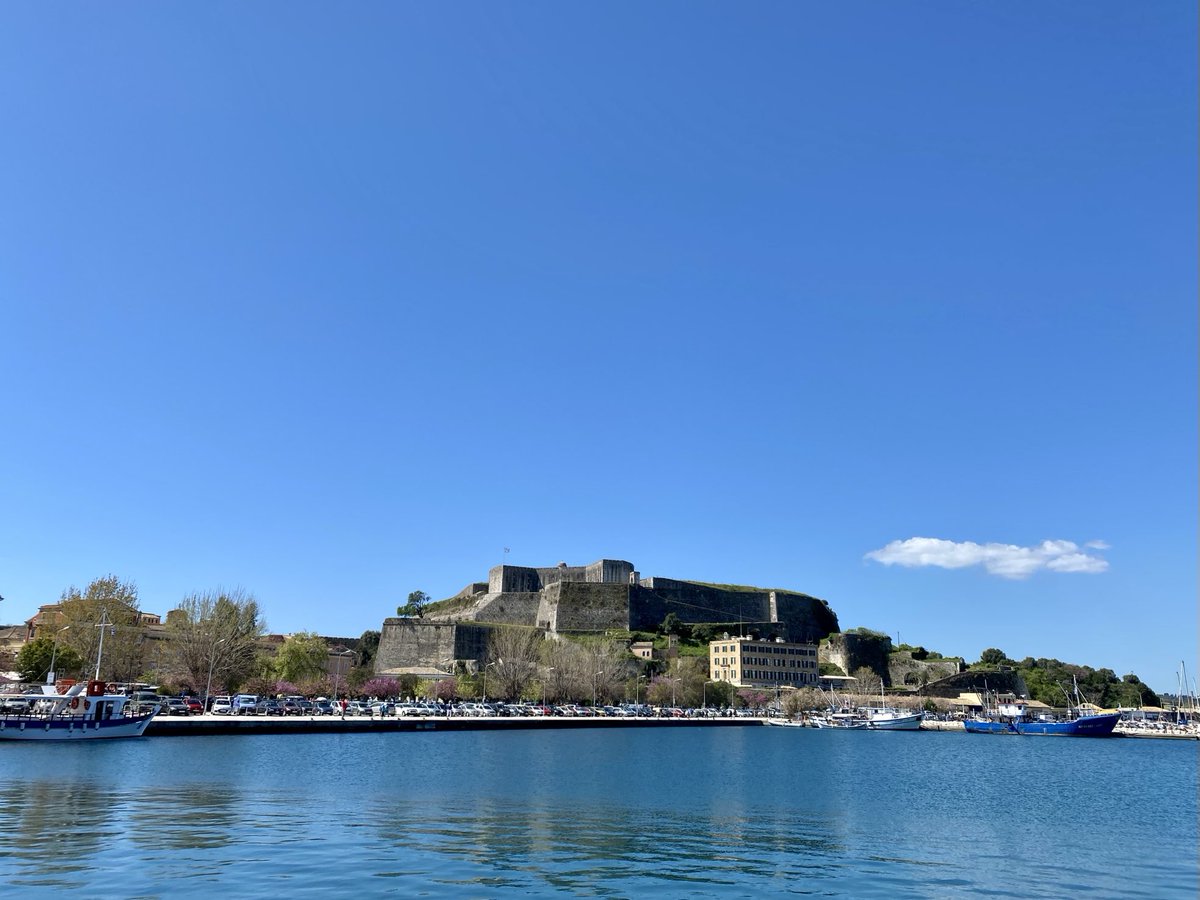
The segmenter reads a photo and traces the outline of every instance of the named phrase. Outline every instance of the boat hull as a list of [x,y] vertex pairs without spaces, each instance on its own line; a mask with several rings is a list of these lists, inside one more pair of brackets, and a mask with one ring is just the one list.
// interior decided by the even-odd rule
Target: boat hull
[[968,733],[1067,736],[1081,736],[1102,737],[1111,736],[1120,716],[1115,713],[1092,716],[1085,716],[1074,720],[1062,722],[1036,721],[1013,721],[969,720],[963,722],[964,728]]
[[891,716],[871,717],[868,721],[868,729],[873,730],[893,730],[916,731],[920,729],[924,716],[923,712],[914,714]]
[[137,737],[144,733],[154,715],[147,715],[92,721],[81,720],[73,717],[64,717],[51,719],[35,716],[10,716],[0,717],[0,740],[50,741],[82,740]]

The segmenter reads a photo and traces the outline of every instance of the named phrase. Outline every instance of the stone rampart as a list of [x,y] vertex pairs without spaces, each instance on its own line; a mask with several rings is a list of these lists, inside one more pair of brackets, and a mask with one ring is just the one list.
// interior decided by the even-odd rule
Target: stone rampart
[[564,582],[546,589],[548,604],[553,610],[552,630],[558,632],[599,632],[611,630],[624,631],[630,629],[630,585],[615,583],[591,583],[583,584]]
[[393,617],[384,620],[374,670],[377,674],[404,669],[423,668],[432,671],[451,672],[458,663],[477,664],[485,658],[492,629],[487,626],[470,623],[456,623],[436,622],[413,618]]
[[961,693],[1006,692],[1022,696],[1028,696],[1028,690],[1024,680],[1015,669],[1004,670],[971,670],[959,673],[929,684],[924,688],[923,693],[928,696],[953,699]]
[[819,649],[819,661],[835,664],[848,676],[853,676],[857,669],[866,668],[882,679],[886,686],[891,686],[888,659],[890,647],[890,640],[887,636],[853,633],[838,633],[829,634],[828,641],[822,643]]
[[675,613],[685,624],[716,623],[730,626],[769,622],[777,636],[789,641],[816,641],[838,628],[837,617],[823,600],[795,592],[760,590],[734,590],[711,585],[655,577],[642,580],[630,593],[630,628],[638,630],[654,630],[669,613]]
[[958,674],[963,668],[963,660],[959,658],[924,660],[914,659],[911,651],[896,651],[889,654],[888,667],[891,686],[898,687],[904,686],[916,689],[933,682]]
[[542,598],[542,592],[506,592],[498,594],[488,594],[481,597],[475,605],[471,618],[476,621],[500,624],[523,625],[533,625],[537,619],[539,604]]

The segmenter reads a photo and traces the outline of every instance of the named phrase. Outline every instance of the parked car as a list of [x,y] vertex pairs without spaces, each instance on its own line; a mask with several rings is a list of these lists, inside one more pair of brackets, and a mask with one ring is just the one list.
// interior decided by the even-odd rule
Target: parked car
[[257,695],[239,694],[234,697],[231,706],[232,715],[256,715],[259,699]]
[[203,712],[203,704],[195,697],[188,696],[186,697],[178,698],[187,706],[189,714],[199,714]]
[[232,715],[232,699],[227,696],[218,696],[213,699],[210,709],[210,712],[215,715]]
[[371,716],[372,712],[370,707],[367,703],[360,701],[348,701],[345,711],[345,715],[362,716]]
[[280,710],[280,715],[301,715],[303,712],[303,708],[297,699],[290,698],[286,698],[277,702]]
[[191,710],[187,703],[181,698],[169,698],[162,702],[160,707],[161,713],[170,716],[174,715],[181,716],[187,716],[191,715]]
[[276,700],[268,698],[259,701],[255,706],[255,714],[260,715],[272,715],[277,716],[284,715],[280,705]]
[[313,705],[313,715],[329,715],[340,714],[340,707],[335,711],[333,702],[325,698],[318,698]]

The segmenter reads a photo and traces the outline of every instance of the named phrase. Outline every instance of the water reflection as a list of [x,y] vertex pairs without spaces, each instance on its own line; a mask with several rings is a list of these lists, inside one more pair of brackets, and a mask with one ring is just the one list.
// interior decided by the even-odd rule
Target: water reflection
[[88,858],[103,849],[113,834],[111,796],[89,784],[68,780],[60,781],[9,782],[0,787],[0,858],[18,874],[17,884],[26,876],[35,876],[44,883],[65,886],[81,883],[77,876],[89,869]]
[[[1072,746],[1072,742],[959,741],[943,736],[833,735],[760,729],[742,732],[487,734],[155,739],[105,747],[77,746],[0,754],[0,881],[24,894],[73,892],[85,896],[173,895],[324,896],[337,893],[459,896],[580,894],[721,896],[787,892],[847,896],[1055,896],[1076,890],[1111,896],[1195,896],[1196,796],[1174,794],[1170,805],[1152,802],[1158,784],[1195,784],[1195,755],[1149,748]],[[1113,773],[1142,807],[1117,802],[1101,780],[1061,774],[1082,763]],[[1064,856],[1104,862],[1116,849],[1137,845],[1138,858],[1065,876],[1058,868]],[[1008,774],[1019,761],[1022,788]]]

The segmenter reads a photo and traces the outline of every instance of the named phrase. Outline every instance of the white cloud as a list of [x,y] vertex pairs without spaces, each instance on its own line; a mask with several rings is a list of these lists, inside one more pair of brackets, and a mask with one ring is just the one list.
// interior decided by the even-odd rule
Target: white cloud
[[1088,548],[1099,550],[1109,550],[1111,545],[1106,541],[1102,540],[1093,540],[1086,543],[1084,546]]
[[[918,567],[933,566],[950,569],[982,565],[988,573],[1011,579],[1023,579],[1042,569],[1066,573],[1099,573],[1108,569],[1108,562],[1100,557],[1084,553],[1074,542],[1062,540],[1048,540],[1032,547],[995,543],[958,542],[935,538],[915,537],[907,540],[891,542],[884,547],[866,554],[865,558],[890,566]],[[1087,546],[1094,549],[1105,549],[1108,545],[1101,541],[1092,541]]]

